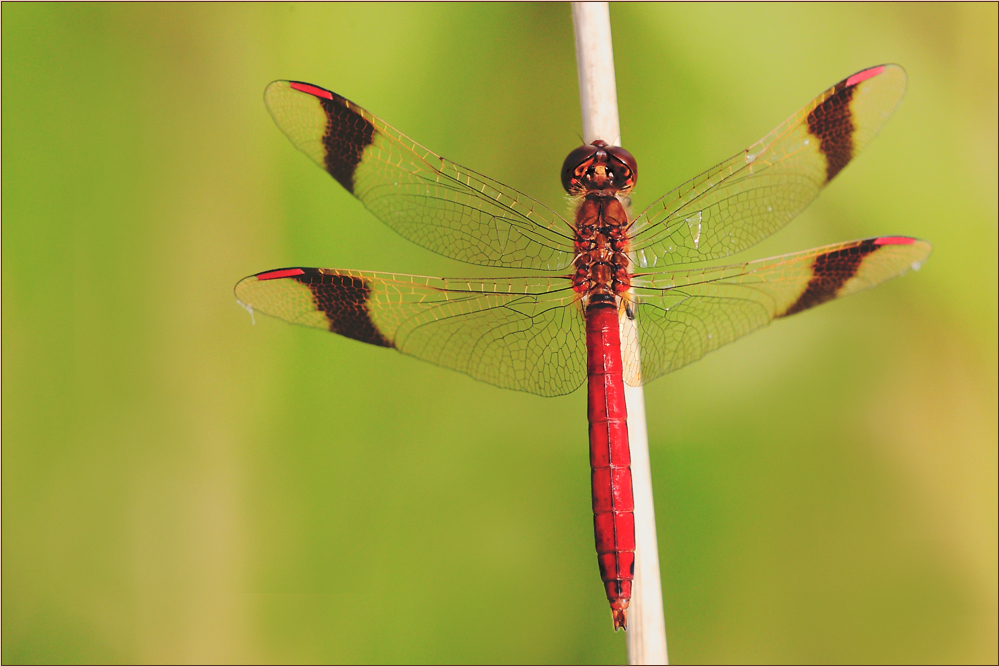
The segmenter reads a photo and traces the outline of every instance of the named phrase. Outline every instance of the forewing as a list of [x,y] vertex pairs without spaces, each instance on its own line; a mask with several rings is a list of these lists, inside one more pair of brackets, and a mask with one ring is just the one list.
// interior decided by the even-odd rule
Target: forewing
[[474,378],[497,386],[548,396],[566,394],[581,386],[586,376],[586,356],[583,319],[577,296],[566,278],[443,279],[418,276],[312,268],[291,268],[269,271],[242,279],[235,288],[238,301],[251,312],[261,312],[290,322],[326,330],[375,345],[393,347],[406,354],[468,374]]
[[442,255],[475,265],[552,270],[569,267],[573,258],[573,228],[563,218],[539,202],[507,186],[436,155],[345,98],[311,84],[276,80],[265,89],[265,103],[276,123],[296,147],[324,169],[381,220],[409,240]]
[[901,66],[889,64],[864,70],[836,84],[755,144],[655,201],[633,221],[631,247],[640,268],[659,267],[724,257],[748,248],[784,226],[815,199],[824,186],[835,177],[881,128],[897,106],[905,90],[906,76]]
[[[690,363],[723,345],[743,336],[777,318],[790,315],[839,297],[858,292],[920,267],[932,249],[927,242],[907,237],[882,237],[832,245],[799,253],[728,266],[679,272],[638,275],[634,278],[635,296],[632,308],[638,324],[638,342],[641,370],[634,356],[624,355],[626,382],[633,385],[645,383]],[[623,347],[635,346],[635,328],[623,326]]]

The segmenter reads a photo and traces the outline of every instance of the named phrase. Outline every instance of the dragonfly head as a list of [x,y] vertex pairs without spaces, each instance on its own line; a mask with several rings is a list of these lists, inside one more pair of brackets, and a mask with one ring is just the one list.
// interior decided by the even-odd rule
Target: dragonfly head
[[637,168],[635,159],[630,153],[621,147],[611,146],[599,139],[591,143],[577,148],[570,153],[564,162],[562,173],[562,183],[566,191],[572,195],[577,195],[589,191],[611,189],[626,195],[631,190],[637,180]]

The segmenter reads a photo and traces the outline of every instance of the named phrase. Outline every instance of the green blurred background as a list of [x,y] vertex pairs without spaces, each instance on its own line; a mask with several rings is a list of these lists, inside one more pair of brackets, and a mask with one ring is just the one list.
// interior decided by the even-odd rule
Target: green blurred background
[[[273,267],[304,265],[449,275],[484,273],[424,251],[391,232],[289,144],[263,108],[262,89],[277,77],[314,82],[351,98],[433,150],[557,206],[564,201],[556,173],[581,128],[569,5],[50,5],[2,4],[3,662],[612,663],[626,660],[625,637],[613,633],[593,553],[584,392],[553,399],[505,391],[382,349],[260,318],[254,327],[231,293],[238,278]],[[997,199],[997,5],[613,5],[612,11],[623,138],[641,166],[637,207],[755,141],[827,87],[867,65],[897,61],[909,70],[909,93],[881,135],[793,225],[740,258],[760,257],[872,235],[905,234],[930,239],[935,249],[924,269],[875,290],[783,321],[649,386],[646,395],[669,652],[673,662],[969,663],[997,661],[998,222]]]

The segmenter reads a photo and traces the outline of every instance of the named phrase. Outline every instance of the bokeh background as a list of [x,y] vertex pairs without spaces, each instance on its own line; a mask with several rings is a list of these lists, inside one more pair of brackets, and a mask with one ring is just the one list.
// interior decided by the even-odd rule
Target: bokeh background
[[[557,206],[564,200],[555,174],[581,131],[569,5],[92,5],[3,4],[2,327],[2,659],[5,664],[57,662],[610,663],[626,661],[625,637],[613,634],[592,545],[584,392],[551,399],[501,390],[393,352],[259,317],[255,327],[233,299],[232,286],[244,275],[289,264],[448,275],[483,273],[424,251],[391,232],[289,144],[264,110],[261,91],[274,78],[293,78],[331,87],[442,154]],[[761,257],[869,235],[904,234],[930,239],[935,249],[922,271],[767,328],[647,387],[646,397],[669,649],[672,662],[971,663],[997,661],[998,225],[997,4],[643,5],[612,6],[623,142],[642,165],[636,207],[757,140],[827,87],[867,65],[899,61],[911,77],[904,103],[877,139],[794,224],[739,258]]]

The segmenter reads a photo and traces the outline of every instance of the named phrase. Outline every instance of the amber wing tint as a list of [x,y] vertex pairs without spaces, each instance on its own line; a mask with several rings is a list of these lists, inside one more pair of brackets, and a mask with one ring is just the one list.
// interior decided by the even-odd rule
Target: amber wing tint
[[[837,244],[798,253],[727,266],[696,270],[643,274],[635,277],[636,295],[635,314],[637,318],[641,367],[632,359],[625,359],[625,381],[631,385],[646,383],[699,359],[706,354],[749,333],[776,318],[786,316],[832,299],[858,292],[920,267],[930,253],[932,247],[927,242],[906,237],[885,237]],[[635,330],[623,327],[623,334]]]
[[402,352],[501,387],[549,396],[565,394],[580,387],[586,376],[585,336],[579,298],[565,278],[446,279],[394,274],[306,268],[270,271],[243,279],[236,287],[236,297],[245,307],[298,324],[319,328],[369,343],[394,347]]
[[[237,298],[248,308],[298,324],[319,328],[377,345],[394,347],[402,352],[501,387],[549,396],[569,393],[584,383],[586,368],[584,330],[579,299],[566,278],[445,279],[393,274],[307,268],[270,271],[243,279],[236,287]],[[649,381],[681,367],[779,317],[868,288],[920,266],[931,250],[927,242],[901,237],[888,237],[833,245],[795,254],[709,269],[641,274],[635,277],[636,294],[630,310],[638,320],[641,369],[634,358],[624,358],[626,382],[633,385]],[[623,337],[635,330],[623,325]]]
[[663,196],[635,218],[631,228],[632,248],[638,265],[636,271],[724,257],[745,250],[783,227],[816,198],[825,185],[871,140],[892,114],[902,97],[906,83],[905,71],[895,64],[866,69],[836,84],[752,146]]
[[439,254],[476,265],[528,269],[554,270],[567,268],[573,260],[573,227],[561,216],[535,200],[507,186],[436,155],[350,101],[316,86],[287,81],[274,81],[265,90],[265,103],[276,123],[297,147],[331,175],[381,220],[409,240]]

